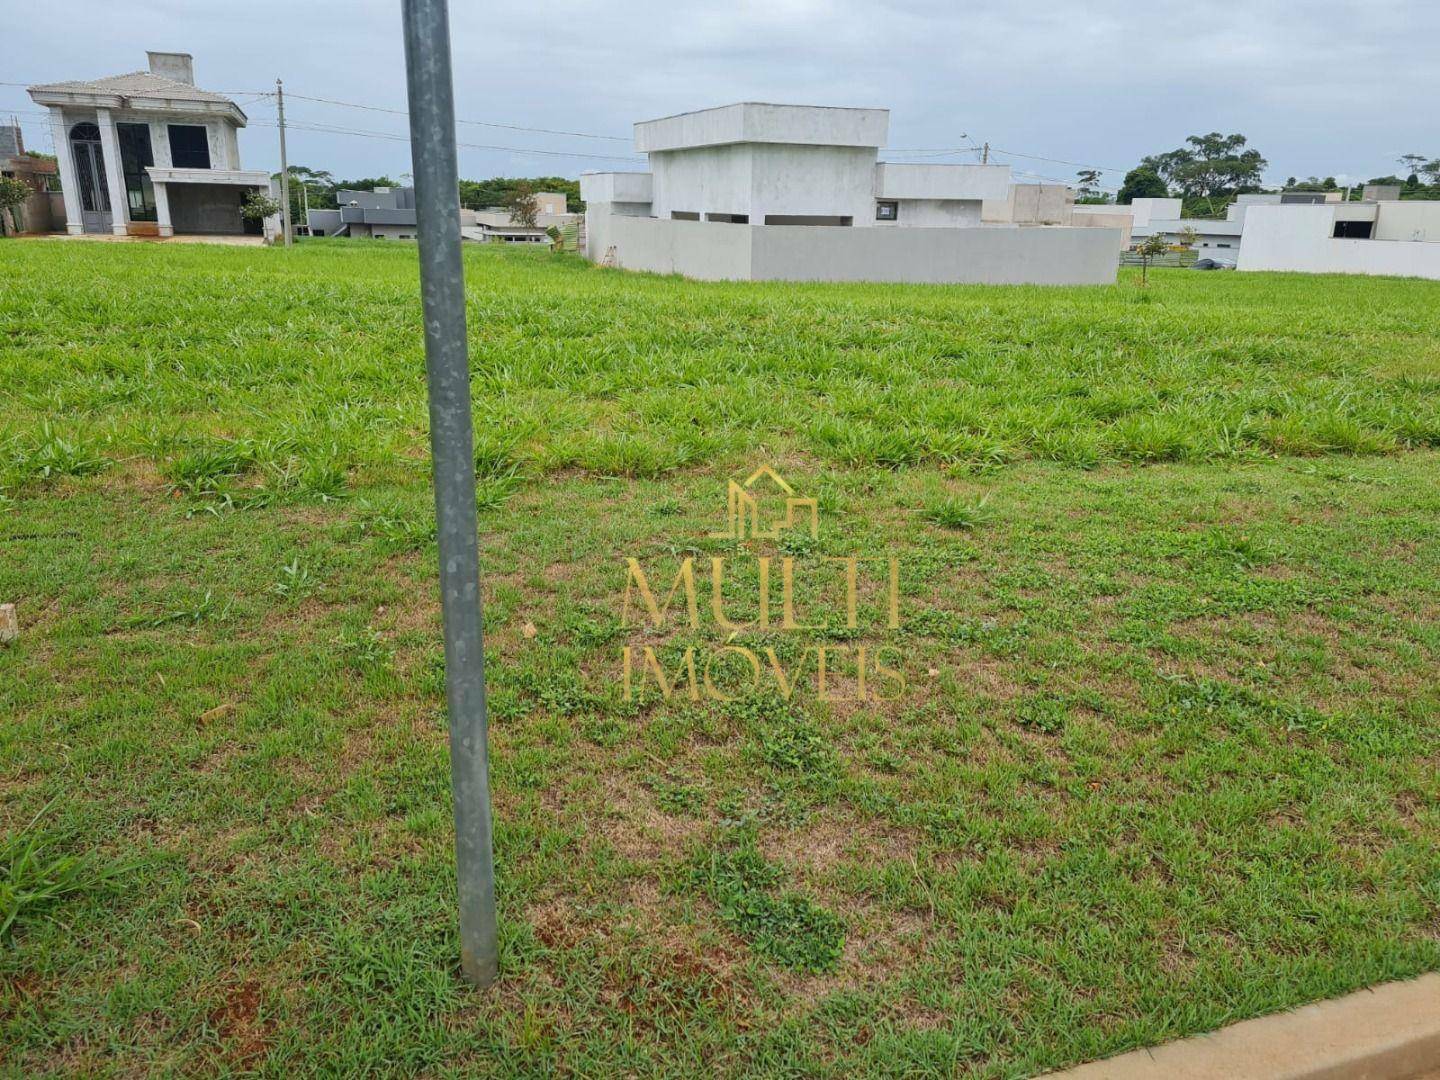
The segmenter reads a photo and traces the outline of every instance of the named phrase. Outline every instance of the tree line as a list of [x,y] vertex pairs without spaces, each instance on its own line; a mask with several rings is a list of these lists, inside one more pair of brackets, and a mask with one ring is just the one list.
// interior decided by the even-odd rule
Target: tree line
[[[569,212],[581,212],[585,208],[580,196],[578,180],[556,177],[512,178],[499,177],[481,181],[461,179],[459,183],[461,206],[468,209],[484,209],[496,207],[510,207],[529,193],[549,191],[564,193]],[[292,213],[298,216],[306,205],[311,209],[338,209],[338,192],[342,190],[372,191],[377,188],[409,186],[408,174],[399,179],[384,176],[355,179],[336,179],[330,171],[313,169],[302,165],[293,165],[289,167]]]
[[[1263,173],[1269,161],[1249,144],[1245,135],[1215,132],[1187,137],[1182,147],[1142,158],[1141,163],[1127,173],[1115,201],[1125,205],[1140,197],[1180,197],[1187,217],[1223,216],[1226,206],[1239,195],[1264,192]],[[1440,155],[1404,154],[1396,159],[1406,173],[1405,179],[1393,175],[1373,177],[1366,183],[1398,185],[1402,188],[1401,198],[1440,198]],[[1289,177],[1281,191],[1342,191],[1333,177],[1300,179]],[[1078,176],[1082,200],[1095,201],[1098,192],[1094,187],[1099,175],[1095,170],[1083,170]],[[1358,198],[1362,185],[1353,185],[1352,198]]]

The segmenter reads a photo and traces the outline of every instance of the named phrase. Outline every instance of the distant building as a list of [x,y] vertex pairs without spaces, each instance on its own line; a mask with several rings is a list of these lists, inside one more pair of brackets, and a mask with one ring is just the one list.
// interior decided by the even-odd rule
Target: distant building
[[338,209],[310,210],[307,215],[307,225],[312,236],[345,236],[380,239],[414,239],[417,231],[414,189],[410,187],[380,187],[373,190],[356,190],[342,189],[336,192]]
[[[312,236],[346,236],[381,239],[414,239],[416,232],[415,191],[409,187],[383,187],[368,191],[341,190],[336,193],[339,209],[309,210],[306,223]],[[573,226],[582,216],[566,212],[566,199],[562,193],[541,192],[535,194],[539,210],[535,226],[523,226],[514,222],[509,210],[502,208],[479,210],[460,209],[462,237],[467,240],[486,242],[549,243],[547,228]]]
[[[50,193],[51,182],[57,175],[57,163],[28,154],[24,145],[22,129],[17,125],[0,125],[0,176],[21,181],[31,190],[31,194],[19,208],[22,231],[40,233],[51,231],[56,223],[52,221],[52,197]],[[0,236],[13,228],[9,215],[0,215]],[[63,210],[57,224],[64,226]]]
[[1268,270],[1409,276],[1440,280],[1440,200],[1401,201],[1387,198],[1369,201],[1309,204],[1250,204],[1244,215],[1244,234],[1238,264],[1241,271]]
[[230,98],[194,86],[192,57],[187,53],[148,52],[149,70],[95,79],[35,85],[27,89],[32,100],[49,111],[62,186],[66,229],[72,233],[169,236],[179,233],[241,233],[260,229],[243,221],[239,207],[252,191],[270,189],[269,173],[241,169],[237,132],[248,123],[245,113]]
[[877,157],[888,135],[888,110],[740,103],[635,124],[635,148],[649,156],[649,172],[584,174],[580,183],[586,204],[586,255],[593,260],[626,268],[714,279],[1100,284],[1115,281],[1118,234],[1113,230],[1068,226],[1023,228],[1001,209],[1012,197],[1009,166],[882,162]]
[[583,219],[583,215],[569,212],[565,194],[556,192],[536,192],[537,212],[535,226],[526,226],[515,222],[509,209],[501,207],[461,211],[462,238],[482,242],[517,243],[551,243],[550,229],[575,228]]

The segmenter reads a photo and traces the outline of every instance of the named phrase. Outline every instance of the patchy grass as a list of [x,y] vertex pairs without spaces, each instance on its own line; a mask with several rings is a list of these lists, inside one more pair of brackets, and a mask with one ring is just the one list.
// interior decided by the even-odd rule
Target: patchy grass
[[[960,1074],[1015,1078],[1440,966],[1440,497],[1435,486],[1440,287],[1424,282],[1154,272],[1151,290],[908,288],[705,285],[593,269],[549,254],[469,250],[504,980],[484,995],[457,980],[448,769],[413,248],[310,243],[293,251],[22,242],[0,246],[0,601],[18,601],[23,635],[0,653],[0,823],[5,828],[0,1003],[4,1069],[23,1075],[182,1073]],[[687,646],[705,657],[726,641],[763,657],[767,692],[721,700],[622,692],[622,648],[651,646],[673,676]],[[763,542],[720,539],[728,479],[765,460],[819,504],[820,530]],[[664,594],[680,558],[696,558],[702,627],[621,625],[626,556],[641,559]],[[758,554],[793,561],[798,631],[755,623]],[[896,648],[905,692],[857,701],[851,664],[860,649]],[[837,558],[899,558],[900,628],[886,627],[886,579],[862,562],[851,628]],[[709,603],[709,558],[725,558],[724,613],[743,627],[721,633]],[[833,693],[818,690],[818,646],[831,650]],[[769,653],[796,689],[777,699]],[[745,667],[711,671],[725,693]]]

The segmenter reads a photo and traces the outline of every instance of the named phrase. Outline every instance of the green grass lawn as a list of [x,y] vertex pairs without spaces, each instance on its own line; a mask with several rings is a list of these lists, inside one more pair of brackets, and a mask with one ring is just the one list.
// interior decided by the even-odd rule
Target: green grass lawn
[[[458,980],[449,786],[416,265],[412,245],[321,241],[292,250],[0,241],[0,600],[19,604],[22,636],[0,656],[0,1069],[7,1075],[269,1074],[580,1075],[1029,1075],[1440,966],[1440,282],[1153,271],[1150,288],[1018,288],[703,284],[596,269],[566,255],[467,248],[488,640],[503,982],[482,993]],[[744,665],[716,664],[717,697],[623,692],[623,650],[650,647],[676,680],[686,647],[712,659],[728,642],[793,673],[792,693],[743,693]],[[819,538],[721,539],[727,483],[768,462],[818,505]],[[685,557],[697,568],[701,628],[623,623],[627,556],[643,565],[662,598]],[[802,631],[783,627],[776,568],[770,626],[717,627],[710,604],[711,559],[725,559],[724,613],[754,621],[760,557],[791,563]],[[864,647],[905,676],[861,700],[849,662]],[[865,555],[851,628],[834,560]],[[899,628],[889,627],[883,559],[898,558]],[[818,647],[832,650],[831,694],[817,688]]]

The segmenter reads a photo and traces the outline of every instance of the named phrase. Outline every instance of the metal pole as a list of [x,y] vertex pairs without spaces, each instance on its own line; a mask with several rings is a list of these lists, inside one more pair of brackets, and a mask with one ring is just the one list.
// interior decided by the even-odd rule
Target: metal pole
[[462,973],[471,982],[483,988],[497,979],[498,965],[478,543],[475,472],[462,262],[451,55],[446,0],[402,0],[402,7],[430,412],[431,441],[439,549],[459,905]]
[[276,78],[281,184],[282,229],[284,237],[284,244],[289,247],[292,243],[289,179],[286,145],[283,87],[281,79]]

